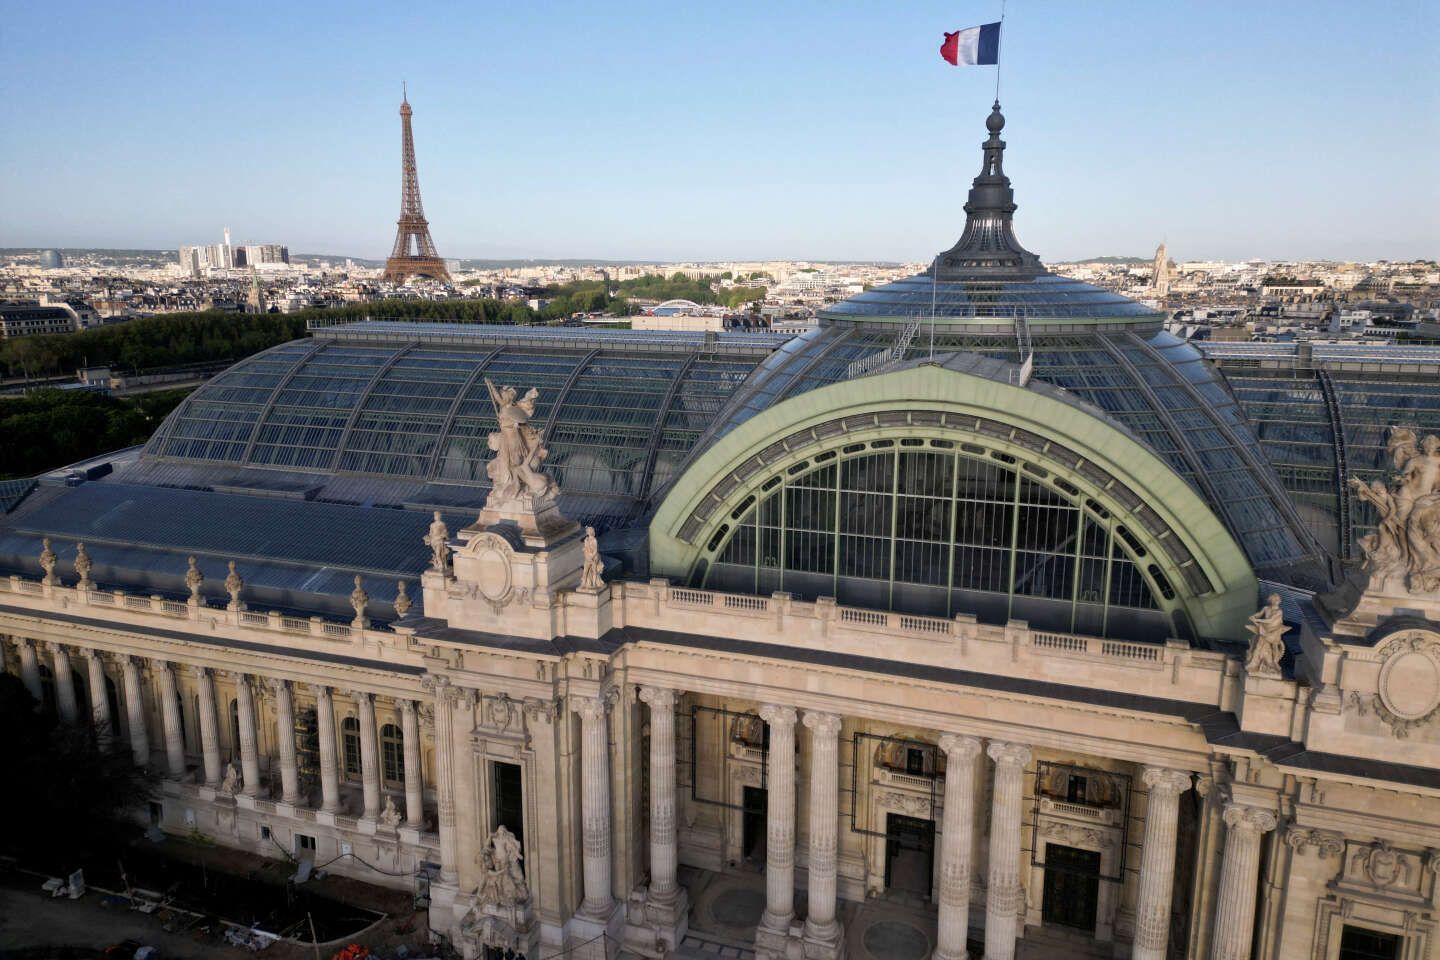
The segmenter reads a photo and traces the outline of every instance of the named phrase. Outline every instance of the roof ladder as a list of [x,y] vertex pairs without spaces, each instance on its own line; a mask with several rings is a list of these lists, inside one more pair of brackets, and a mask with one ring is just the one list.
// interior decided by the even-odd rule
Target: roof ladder
[[1342,407],[1338,401],[1334,384],[1328,370],[1321,366],[1316,366],[1315,370],[1330,420],[1336,461],[1339,514],[1338,520],[1341,555],[1348,560],[1352,555],[1353,531],[1351,520],[1351,505],[1350,476],[1346,453],[1345,426]]
[[901,331],[893,345],[886,349],[851,362],[847,368],[847,379],[851,379],[887,369],[903,360],[924,318],[916,318],[907,324]]

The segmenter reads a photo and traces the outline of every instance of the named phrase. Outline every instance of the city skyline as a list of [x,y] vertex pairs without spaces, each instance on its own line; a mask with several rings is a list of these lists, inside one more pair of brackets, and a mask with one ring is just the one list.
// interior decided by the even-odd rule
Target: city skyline
[[[953,242],[995,78],[993,68],[949,69],[935,51],[943,31],[995,18],[997,5],[848,13],[844,19],[781,13],[652,12],[459,14],[428,24],[362,22],[336,7],[288,11],[289,20],[218,9],[147,18],[80,6],[82,17],[17,10],[1,73],[13,95],[0,110],[12,146],[0,160],[6,215],[0,246],[174,248],[236,220],[293,248],[380,259],[393,236],[400,162],[394,117],[402,77],[410,82],[420,179],[437,245],[446,257],[684,261],[741,259],[924,260]],[[1244,24],[1214,8],[1139,8],[1101,18],[1075,10],[1016,4],[1007,14],[1002,85],[1021,239],[1048,261],[1146,253],[1164,238],[1178,259],[1410,259],[1437,255],[1440,190],[1424,173],[1440,142],[1436,90],[1410,78],[1433,75],[1434,14],[1421,4],[1392,4],[1388,16],[1350,24],[1338,4],[1246,10]],[[1386,58],[1357,72],[1315,52],[1342,27],[1349,49],[1385,44]],[[76,68],[61,75],[42,69],[44,41],[63,25]],[[591,53],[549,62],[557,27],[590,37]],[[403,51],[419,41],[432,53],[418,64]],[[153,86],[168,76],[184,81],[157,98]],[[208,69],[245,52],[237,72]],[[326,47],[304,46],[322,28],[330,32]],[[168,44],[201,33],[210,44]]]

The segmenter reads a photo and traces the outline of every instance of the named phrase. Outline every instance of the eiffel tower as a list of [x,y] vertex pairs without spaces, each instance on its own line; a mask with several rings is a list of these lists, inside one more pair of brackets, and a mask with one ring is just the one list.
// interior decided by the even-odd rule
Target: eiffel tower
[[418,181],[411,124],[412,109],[405,93],[399,113],[402,119],[402,203],[394,248],[386,263],[382,280],[399,283],[411,275],[449,283],[450,278],[443,261],[436,251],[423,210]]

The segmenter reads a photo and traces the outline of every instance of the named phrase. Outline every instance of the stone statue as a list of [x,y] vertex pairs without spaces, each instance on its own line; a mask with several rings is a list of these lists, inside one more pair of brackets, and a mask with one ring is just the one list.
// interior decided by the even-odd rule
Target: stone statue
[[481,868],[481,879],[476,892],[477,902],[483,905],[512,906],[521,904],[529,899],[529,893],[521,863],[523,856],[519,840],[503,825],[498,827],[478,856],[477,861]]
[[41,566],[45,573],[43,583],[47,585],[58,585],[59,580],[55,573],[58,558],[52,549],[49,537],[42,539],[42,551],[39,558]]
[[81,589],[90,589],[95,585],[90,578],[90,574],[93,568],[93,563],[88,556],[84,543],[80,542],[76,546],[76,556],[74,562],[74,568],[79,578],[77,587]]
[[396,828],[401,820],[401,815],[395,804],[393,797],[387,795],[384,807],[380,814],[380,821],[382,825],[392,830]]
[[1285,651],[1282,637],[1286,629],[1281,608],[1281,597],[1277,594],[1272,594],[1268,597],[1266,605],[1250,617],[1246,628],[1252,635],[1249,651],[1245,664],[1247,672],[1254,675],[1281,677],[1280,661]]
[[398,617],[404,618],[412,606],[412,602],[408,596],[407,589],[405,581],[398,581],[397,586],[397,593],[393,603],[394,609]]
[[493,484],[485,507],[499,509],[505,504],[516,500],[541,501],[551,499],[559,493],[554,481],[542,471],[542,464],[549,453],[543,442],[543,429],[533,425],[539,391],[532,388],[518,401],[516,388],[508,386],[497,387],[487,378],[485,382],[494,406],[498,430],[488,436],[488,447],[496,454],[487,465],[487,474]]
[[602,575],[603,565],[598,548],[598,544],[593,526],[586,526],[583,544],[583,562],[580,586],[580,590],[595,591],[601,590],[604,584]]
[[436,510],[433,514],[433,520],[424,541],[432,549],[432,568],[444,575],[448,574],[449,566],[449,532],[440,511]]
[[245,585],[243,580],[237,571],[235,561],[228,561],[228,574],[224,582],[227,591],[230,597],[229,609],[244,609],[240,597]]
[[185,577],[185,581],[189,589],[191,602],[200,603],[200,590],[205,578],[203,574],[198,567],[195,556],[188,556],[188,567]]
[[1397,589],[1415,595],[1440,593],[1440,437],[1429,435],[1418,441],[1413,429],[1392,427],[1387,446],[1395,471],[1388,486],[1378,481],[1367,484],[1355,477],[1349,482],[1357,497],[1373,506],[1379,518],[1376,531],[1360,540],[1369,576],[1368,590],[1383,593]]
[[239,790],[242,784],[242,777],[234,763],[228,763],[219,792],[224,796],[234,796]]
[[366,608],[370,596],[363,590],[361,576],[357,574],[354,578],[354,588],[350,596],[350,602],[355,612],[355,622],[363,624]]

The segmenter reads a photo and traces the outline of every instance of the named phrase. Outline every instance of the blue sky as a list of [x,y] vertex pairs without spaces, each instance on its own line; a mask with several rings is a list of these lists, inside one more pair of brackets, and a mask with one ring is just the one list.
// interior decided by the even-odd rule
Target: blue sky
[[[385,256],[399,207],[399,85],[409,81],[423,197],[439,252],[449,257],[922,259],[958,237],[994,85],[994,67],[952,68],[937,55],[943,31],[997,19],[999,2],[461,3],[454,4],[2,2],[0,43],[0,245],[167,247],[216,240],[226,224],[240,241],[288,243],[292,251]],[[1437,258],[1440,249],[1440,4],[1429,2],[1012,2],[1007,11],[1001,56],[1007,171],[1016,183],[1020,239],[1050,261],[1102,254],[1148,255],[1163,238],[1176,258]]]

